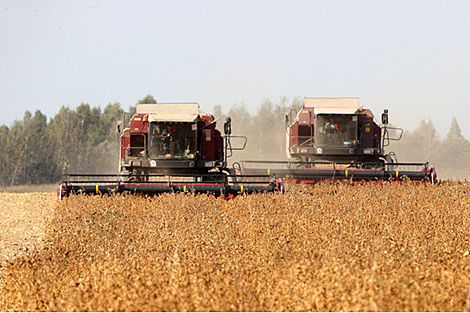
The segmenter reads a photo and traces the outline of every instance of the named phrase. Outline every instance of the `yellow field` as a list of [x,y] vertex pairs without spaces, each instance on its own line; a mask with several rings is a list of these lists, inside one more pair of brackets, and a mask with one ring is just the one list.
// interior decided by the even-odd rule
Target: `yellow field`
[[264,194],[238,197],[229,201],[202,196],[169,194],[153,198],[127,196],[97,197],[74,196],[58,205],[55,217],[47,231],[43,246],[28,257],[18,258],[5,266],[0,297],[0,310],[35,311],[445,311],[470,311],[470,186],[466,183],[452,182],[433,186],[417,184],[398,184],[289,186],[286,195]]

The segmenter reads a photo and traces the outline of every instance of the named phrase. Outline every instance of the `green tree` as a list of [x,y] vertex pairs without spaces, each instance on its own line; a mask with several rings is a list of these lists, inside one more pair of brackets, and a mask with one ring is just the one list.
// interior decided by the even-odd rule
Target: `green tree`
[[5,149],[7,154],[12,157],[8,159],[10,170],[10,185],[23,184],[26,182],[26,168],[29,163],[35,144],[34,139],[35,137],[29,129],[29,124],[30,126],[32,115],[30,111],[26,111],[22,120],[15,120],[8,133]]
[[5,125],[0,125],[0,147],[2,147],[0,150],[0,186],[5,186],[9,185],[10,178],[9,175],[9,170],[11,162],[11,157],[9,154],[9,150],[11,148],[7,146],[8,142],[9,132],[9,128]]
[[[19,183],[21,174],[24,170],[25,150],[23,121],[15,120],[11,126],[6,139],[6,144],[4,148],[8,157],[7,161],[9,169],[8,170],[9,182],[10,186],[12,186]],[[25,117],[29,117],[28,116],[25,112]]]
[[157,102],[153,96],[153,95],[150,94],[148,95],[142,99],[138,101],[138,104],[156,104]]
[[28,120],[24,120],[25,146],[25,154],[26,164],[25,175],[26,175],[24,183],[29,184],[38,184],[48,182],[49,166],[50,166],[49,162],[50,152],[47,146],[47,140],[45,132],[47,125],[47,118],[40,110],[36,110],[34,116]]
[[64,173],[76,173],[79,168],[79,162],[82,158],[83,150],[83,142],[85,136],[81,121],[83,120],[83,110],[82,113],[82,120],[76,112],[68,107],[62,106],[59,111],[48,126],[47,133],[48,131],[49,144],[53,151],[53,161],[57,166],[57,171],[55,177],[59,176]]
[[15,120],[10,128],[3,126],[0,127],[0,144],[2,148],[0,151],[0,185],[35,184],[46,182],[49,171],[50,162],[48,153],[49,149],[46,142],[44,133],[47,125],[47,117],[38,110],[37,110],[33,116],[30,111],[26,111],[22,120]]
[[101,127],[102,134],[104,135],[104,139],[109,140],[115,140],[116,136],[116,126],[117,121],[121,119],[124,113],[119,102],[112,103],[108,104],[105,108],[102,116]]

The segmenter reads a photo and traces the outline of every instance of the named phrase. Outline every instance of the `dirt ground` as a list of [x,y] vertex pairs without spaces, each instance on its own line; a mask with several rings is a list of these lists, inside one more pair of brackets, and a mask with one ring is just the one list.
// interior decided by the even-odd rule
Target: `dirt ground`
[[47,192],[14,193],[4,192],[0,192],[0,264],[2,265],[8,259],[28,253],[35,247],[40,247],[44,235],[47,222],[52,218],[55,205],[58,204],[55,193]]

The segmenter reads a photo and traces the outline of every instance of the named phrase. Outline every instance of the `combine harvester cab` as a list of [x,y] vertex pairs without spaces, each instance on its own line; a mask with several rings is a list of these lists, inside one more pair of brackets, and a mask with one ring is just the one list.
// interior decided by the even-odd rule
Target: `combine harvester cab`
[[244,173],[256,174],[267,173],[274,173],[278,176],[296,182],[313,183],[321,181],[341,180],[348,181],[367,181],[404,180],[437,182],[436,170],[426,162],[420,163],[399,163],[394,152],[385,153],[385,149],[392,140],[401,140],[403,129],[388,126],[388,109],[383,112],[380,126],[375,122],[373,113],[368,109],[360,107],[358,98],[304,98],[303,108],[298,112],[290,112],[286,114],[286,144],[288,161],[241,161],[241,167]]
[[[283,179],[275,179],[273,175],[260,174],[246,175],[235,175],[233,170],[229,170],[227,160],[232,155],[234,150],[243,150],[246,145],[247,137],[231,135],[231,121],[229,117],[224,125],[224,136],[216,128],[216,121],[212,115],[200,114],[198,103],[160,103],[156,104],[136,104],[136,113],[131,117],[127,112],[117,126],[120,137],[119,174],[65,174],[58,190],[59,198],[75,193],[99,194],[127,192],[152,195],[169,192],[202,192],[225,196],[231,196],[242,193],[283,191]],[[230,141],[234,138],[238,140],[239,146],[234,148]]]

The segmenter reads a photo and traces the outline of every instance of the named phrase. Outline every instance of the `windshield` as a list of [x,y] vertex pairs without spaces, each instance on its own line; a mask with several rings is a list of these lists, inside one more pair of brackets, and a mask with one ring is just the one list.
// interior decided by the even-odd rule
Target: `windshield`
[[357,116],[349,114],[318,114],[315,118],[315,146],[320,147],[353,147],[357,145]]
[[151,122],[149,126],[149,157],[153,159],[194,159],[196,154],[196,131],[197,127],[195,123],[165,123]]

